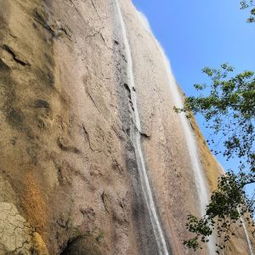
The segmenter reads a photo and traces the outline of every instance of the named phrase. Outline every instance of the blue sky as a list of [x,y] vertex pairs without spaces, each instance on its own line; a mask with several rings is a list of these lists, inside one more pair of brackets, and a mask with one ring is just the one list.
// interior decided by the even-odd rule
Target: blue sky
[[[149,21],[154,34],[160,42],[169,58],[177,81],[187,95],[191,95],[195,93],[193,86],[194,83],[203,83],[205,76],[201,73],[201,69],[206,66],[217,67],[221,64],[226,62],[234,66],[237,71],[250,70],[255,71],[255,24],[249,24],[245,22],[248,15],[247,11],[241,11],[239,8],[239,0],[210,0],[212,1],[196,0],[191,1],[183,0],[177,0],[173,1],[167,0],[132,0],[138,10],[145,14]],[[219,156],[219,160],[225,168],[233,167],[233,163],[227,163]],[[203,127],[200,120],[200,125],[203,132],[207,137],[208,133]]]
[[255,25],[246,23],[247,12],[239,9],[239,0],[215,0],[211,1],[197,0],[193,0],[189,5],[187,0],[178,0],[174,1],[166,0],[132,0],[138,9],[144,13],[148,19],[155,35],[165,50],[171,62],[175,77],[187,94],[192,93],[192,84],[203,80],[200,70],[205,66],[218,66],[223,63],[227,62],[233,65],[239,70],[248,69],[255,70]]

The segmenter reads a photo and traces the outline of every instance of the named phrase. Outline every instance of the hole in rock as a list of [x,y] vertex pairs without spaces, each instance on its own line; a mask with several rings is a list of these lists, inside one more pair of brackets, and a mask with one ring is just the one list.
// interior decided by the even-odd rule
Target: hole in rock
[[98,245],[98,241],[92,237],[90,236],[84,236],[82,237],[78,237],[68,242],[65,248],[61,254],[62,255],[102,255],[102,253],[101,253]]

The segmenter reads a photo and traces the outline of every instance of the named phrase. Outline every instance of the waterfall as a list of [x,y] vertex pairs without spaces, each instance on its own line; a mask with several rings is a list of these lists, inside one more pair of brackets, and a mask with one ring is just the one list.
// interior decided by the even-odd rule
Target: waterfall
[[[206,206],[209,201],[208,190],[207,185],[200,162],[200,160],[194,135],[184,113],[179,114],[181,121],[183,130],[184,130],[185,139],[187,144],[189,154],[191,162],[191,166],[193,170],[194,174],[196,187],[199,198],[200,208],[200,212],[202,216],[205,212]],[[161,47],[158,45],[160,51],[163,57],[164,61],[168,74],[170,91],[173,96],[174,105],[178,108],[183,108],[182,98],[181,96],[175,80],[172,74],[169,63]]]
[[132,127],[132,132],[131,138],[135,148],[135,152],[138,168],[142,189],[143,193],[146,203],[155,238],[157,245],[159,255],[171,255],[168,251],[167,245],[157,212],[152,192],[150,185],[144,158],[141,146],[141,125],[140,120],[137,103],[137,99],[135,89],[135,83],[133,71],[133,65],[131,51],[128,39],[125,25],[119,4],[118,0],[115,0],[116,7],[121,29],[122,34],[122,38],[124,43],[127,62],[127,76],[131,93],[131,99],[133,106],[133,115],[134,127]]
[[247,243],[249,249],[250,255],[254,255],[252,246],[250,238],[246,227],[245,223],[243,219],[241,219],[242,223],[242,227],[243,227]]
[[[195,138],[189,123],[186,118],[184,112],[179,114],[184,133],[186,142],[188,149],[191,162],[191,166],[193,170],[195,182],[196,187],[199,200],[200,215],[204,215],[206,207],[209,202],[209,193],[207,184],[200,162],[199,154],[197,150],[197,146]],[[162,56],[164,67],[166,71],[168,78],[168,84],[172,97],[174,104],[177,108],[183,108],[183,100],[176,82],[171,70],[171,66],[167,57],[164,51],[158,41],[154,39],[156,44],[159,51]],[[137,12],[140,20],[144,27],[148,32],[152,34],[152,38],[155,38],[149,26],[149,23],[146,18],[141,12]],[[215,247],[216,247],[214,237],[211,237],[208,246],[209,254],[211,255],[216,254]]]
[[[195,183],[199,200],[200,212],[201,216],[205,214],[206,208],[209,202],[209,193],[207,184],[200,161],[199,154],[197,150],[197,146],[195,138],[189,123],[183,112],[179,114],[181,121],[190,158],[191,166],[193,170]],[[162,56],[164,63],[168,76],[169,81],[168,85],[170,89],[170,91],[173,96],[172,98],[176,107],[179,108],[183,108],[183,100],[178,87],[171,71],[171,67],[169,62],[163,50],[157,41],[158,48]],[[208,243],[208,249],[210,255],[216,254],[215,247],[216,247],[214,237],[211,237]]]
[[[207,184],[204,176],[202,167],[201,167],[199,155],[197,150],[197,146],[194,135],[184,113],[180,113],[180,117],[188,149],[192,167],[194,175],[195,183],[198,195],[200,206],[200,211],[201,215],[204,215],[206,207],[209,202],[209,194]],[[160,51],[164,60],[164,63],[167,70],[169,80],[169,84],[170,90],[173,95],[174,104],[178,108],[183,108],[182,98],[175,80],[172,74],[170,64],[164,52],[159,44],[157,42]],[[215,254],[215,243],[212,237],[208,244],[209,254]]]

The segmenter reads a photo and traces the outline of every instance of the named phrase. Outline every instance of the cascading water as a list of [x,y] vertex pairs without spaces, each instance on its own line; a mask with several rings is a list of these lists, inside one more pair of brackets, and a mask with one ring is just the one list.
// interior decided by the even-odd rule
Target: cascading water
[[119,20],[122,34],[122,38],[124,43],[127,62],[127,76],[129,83],[131,94],[131,99],[133,106],[133,120],[135,125],[132,129],[132,141],[134,145],[139,174],[140,176],[143,194],[145,199],[150,218],[154,233],[155,238],[157,245],[159,255],[170,255],[166,242],[162,228],[157,213],[156,208],[151,189],[148,177],[143,154],[141,146],[141,126],[139,114],[138,110],[137,101],[135,90],[135,83],[133,71],[133,65],[131,51],[128,39],[125,25],[119,4],[118,0],[115,0],[116,7],[117,13]]
[[[199,155],[197,150],[197,146],[194,135],[184,113],[179,114],[181,120],[182,126],[184,133],[186,142],[188,149],[194,176],[195,183],[200,204],[200,211],[201,215],[204,215],[206,207],[209,202],[209,193],[207,185],[200,162]],[[157,41],[157,43],[159,50],[162,55],[167,72],[169,81],[169,86],[172,96],[173,94],[173,98],[174,103],[177,108],[183,108],[183,101],[177,85],[172,73],[170,64],[163,50]],[[214,237],[211,237],[208,243],[208,249],[210,255],[216,254],[215,243]]]
[[[200,163],[199,156],[197,150],[197,145],[195,141],[194,135],[192,132],[188,122],[183,112],[180,116],[181,121],[184,132],[187,145],[191,161],[192,167],[194,173],[194,177],[200,204],[200,212],[202,216],[205,212],[206,206],[209,202],[209,198],[207,185],[203,173]],[[170,91],[172,92],[175,105],[178,108],[183,108],[182,99],[175,80],[172,74],[170,64],[165,55],[165,54],[159,44],[158,45],[159,49],[164,59],[165,65],[167,69],[168,74]],[[215,254],[215,244],[212,238],[208,244],[209,251],[210,255]]]
[[[137,103],[137,99],[135,91],[135,82],[133,72],[133,65],[131,51],[128,39],[125,25],[118,0],[115,0],[116,8],[119,20],[126,53],[127,65],[127,76],[131,93],[131,99],[133,106],[133,118],[135,126],[133,127],[131,132],[133,144],[134,144],[136,157],[142,188],[154,233],[159,255],[170,255],[167,246],[163,231],[157,213],[148,177],[141,145],[141,126]],[[206,180],[200,163],[199,154],[197,150],[197,146],[194,135],[184,113],[179,114],[187,145],[194,175],[195,183],[199,199],[200,212],[202,216],[205,212],[206,206],[209,202],[209,193]],[[178,108],[183,108],[183,100],[178,87],[172,73],[170,64],[162,48],[157,40],[155,40],[159,51],[162,57],[168,78],[168,83],[174,104]],[[138,12],[139,19],[147,31],[152,34],[149,24],[143,14]],[[208,246],[209,254],[212,255],[216,254],[216,247],[214,237],[209,240]],[[249,248],[250,255],[254,255],[252,247],[244,221],[243,226]],[[151,38],[154,38],[153,34]]]
[[[199,155],[197,151],[197,146],[194,135],[184,113],[180,113],[180,117],[188,149],[191,162],[194,175],[195,183],[200,204],[200,211],[201,215],[204,215],[206,207],[209,202],[209,198],[207,185],[200,162]],[[173,99],[174,103],[177,108],[183,108],[183,104],[181,95],[178,88],[175,80],[171,71],[171,67],[169,62],[163,50],[157,41],[159,50],[161,53],[164,60],[164,63],[167,70],[169,82],[169,86],[172,96],[173,94]],[[213,236],[208,243],[209,254],[215,254],[215,242]]]
[[249,250],[250,254],[250,255],[254,255],[252,246],[250,238],[246,227],[245,223],[243,219],[241,219],[243,228],[244,230],[245,235]]
[[[207,203],[208,205],[209,199],[207,185],[203,174],[203,170],[201,168],[199,156],[197,151],[197,147],[193,133],[186,118],[184,112],[179,114],[184,132],[185,138],[187,145],[191,161],[192,167],[194,174],[197,191],[199,198],[200,206],[200,210],[201,214],[204,214]],[[164,59],[164,62],[167,69],[168,74],[170,91],[173,96],[174,105],[178,108],[183,108],[183,105],[181,96],[175,80],[171,72],[170,65],[160,45],[158,44],[159,49]]]
[[[209,202],[209,193],[207,185],[200,162],[199,155],[197,149],[197,145],[195,140],[194,135],[184,113],[179,114],[181,121],[188,149],[192,167],[194,174],[195,183],[199,199],[200,207],[200,211],[201,215],[204,215],[206,206]],[[183,108],[183,101],[177,85],[171,70],[171,66],[159,42],[155,39],[156,44],[160,53],[161,54],[168,78],[168,83],[174,104],[178,108]],[[138,16],[145,28],[152,36],[152,38],[156,38],[153,35],[148,22],[144,15],[137,11]],[[209,242],[208,245],[209,254],[211,255],[216,254],[215,247],[216,247],[214,237],[212,237]]]

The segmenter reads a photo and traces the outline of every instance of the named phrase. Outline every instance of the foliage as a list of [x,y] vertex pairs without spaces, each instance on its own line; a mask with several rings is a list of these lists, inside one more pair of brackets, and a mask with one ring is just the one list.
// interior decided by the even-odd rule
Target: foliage
[[[218,247],[217,253],[220,253],[220,250],[225,248],[225,242],[229,241],[230,237],[235,235],[235,226],[242,226],[243,220],[249,223],[252,228],[254,225],[251,215],[254,211],[254,201],[248,199],[243,190],[243,188],[246,184],[245,179],[250,182],[250,178],[246,179],[248,177],[241,174],[236,175],[236,174],[230,172],[218,179],[218,189],[214,191],[211,197],[211,201],[207,207],[205,215],[200,219],[192,215],[188,215],[188,221],[186,225],[188,231],[196,235],[188,240],[184,241],[184,245],[195,250],[202,248],[201,243],[208,242],[211,234],[215,231],[217,235],[224,242],[219,242],[215,245]],[[253,175],[253,182],[255,181]]]
[[[224,241],[217,244],[218,248],[217,253],[225,247],[225,243],[234,235],[236,226],[242,226],[244,220],[254,229],[253,234],[255,233],[254,222],[254,200],[255,192],[252,198],[248,199],[244,188],[248,185],[255,185],[255,124],[255,73],[250,71],[245,71],[238,74],[234,74],[234,68],[224,63],[219,69],[215,69],[206,67],[202,70],[210,81],[209,85],[203,84],[195,84],[194,86],[198,91],[206,93],[195,97],[187,97],[183,109],[174,108],[178,112],[185,112],[187,117],[191,117],[193,113],[198,113],[203,115],[207,123],[207,127],[214,131],[214,138],[207,141],[211,147],[216,144],[215,135],[221,136],[221,139],[224,146],[224,150],[212,149],[215,154],[221,153],[229,160],[237,157],[240,161],[236,168],[228,172],[218,180],[218,188],[211,194],[211,200],[206,209],[205,215],[201,218],[189,215],[186,226],[188,231],[194,234],[193,238],[184,241],[184,245],[195,250],[202,247],[202,243],[207,243],[213,232]],[[251,16],[246,20],[250,23],[255,23],[255,0],[240,0],[241,9],[248,9]]]
[[[195,88],[199,91],[208,91],[206,96],[201,95],[197,97],[187,97],[183,111],[187,112],[192,111],[195,113],[201,113],[207,122],[207,127],[212,129],[215,134],[220,134],[224,140],[225,152],[214,150],[216,154],[221,153],[229,159],[236,156],[241,160],[240,169],[244,168],[244,163],[248,163],[250,170],[254,172],[255,155],[254,148],[255,142],[254,138],[255,104],[255,73],[250,71],[245,71],[237,75],[233,75],[234,69],[227,64],[223,64],[220,69],[214,69],[206,67],[202,70],[211,80],[209,86],[202,84],[194,84]],[[213,145],[216,141],[213,139],[208,140],[209,144]]]
[[[234,69],[227,64],[223,64],[219,69],[205,68],[203,70],[210,82],[209,85],[201,84],[194,84],[195,87],[201,94],[195,97],[187,97],[183,109],[176,109],[178,112],[183,111],[190,117],[192,112],[202,114],[207,122],[207,127],[211,128],[215,134],[221,135],[225,150],[221,151],[214,149],[214,153],[221,153],[229,159],[234,157],[240,159],[240,163],[235,170],[239,170],[237,175],[232,171],[219,178],[217,190],[213,192],[209,205],[207,206],[205,216],[200,219],[191,215],[188,216],[187,229],[196,236],[184,242],[186,246],[195,250],[201,247],[201,243],[208,242],[209,238],[213,231],[226,242],[235,234],[233,230],[233,223],[241,224],[244,217],[253,226],[252,216],[253,218],[254,206],[253,199],[249,200],[245,194],[244,187],[255,182],[255,154],[254,150],[255,144],[255,73],[250,71],[245,71],[238,74],[234,74]],[[224,248],[225,244],[218,244],[218,251]],[[211,146],[215,143],[215,138],[208,141]]]
[[240,2],[241,8],[242,9],[249,9],[250,11],[250,16],[247,20],[247,22],[251,23],[255,22],[255,7],[254,0],[243,0]]

